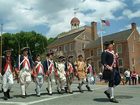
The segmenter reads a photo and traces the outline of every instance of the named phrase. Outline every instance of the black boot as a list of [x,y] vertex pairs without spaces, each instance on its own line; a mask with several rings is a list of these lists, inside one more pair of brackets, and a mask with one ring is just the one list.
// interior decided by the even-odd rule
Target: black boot
[[8,92],[3,92],[4,94],[4,100],[8,100],[7,93]]
[[6,93],[7,93],[7,98],[10,99],[11,98],[10,95],[10,89],[8,89]]
[[92,91],[88,85],[86,85],[87,90],[92,92]]
[[83,91],[81,87],[81,85],[80,83],[78,87],[77,87],[82,94],[83,92]]

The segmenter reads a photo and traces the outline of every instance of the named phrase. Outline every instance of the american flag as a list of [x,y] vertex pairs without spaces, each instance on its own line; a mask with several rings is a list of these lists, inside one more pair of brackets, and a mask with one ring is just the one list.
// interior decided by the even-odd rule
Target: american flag
[[109,20],[101,20],[102,24],[102,25],[106,26],[110,26],[110,24]]

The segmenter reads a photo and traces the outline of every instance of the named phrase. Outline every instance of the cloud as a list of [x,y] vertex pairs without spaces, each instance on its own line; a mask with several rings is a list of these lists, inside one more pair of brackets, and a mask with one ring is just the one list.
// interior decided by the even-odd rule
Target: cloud
[[140,10],[138,10],[134,12],[128,9],[127,9],[123,11],[123,15],[129,18],[129,19],[136,18],[140,17]]
[[131,1],[135,4],[140,4],[140,0],[133,0]]
[[[29,28],[31,29],[33,27],[42,25],[47,24],[49,28],[48,29],[50,30],[46,30],[47,34],[47,36],[55,36],[60,33],[66,31],[70,30],[71,26],[70,25],[70,20],[73,18],[74,14],[74,8],[79,8],[79,9],[76,15],[80,20],[81,24],[80,25],[82,26],[92,21],[98,21],[102,18],[112,19],[116,19],[116,17],[114,14],[116,11],[124,9],[126,5],[123,0],[75,0],[62,0],[62,2],[59,1],[61,0],[23,0],[25,1],[19,0],[11,0],[7,2],[6,0],[1,0],[0,3],[0,22],[4,22],[5,26],[5,31],[14,31],[16,32],[21,30],[25,30]],[[122,19],[121,15],[118,19]],[[91,11],[88,14],[87,11]]]

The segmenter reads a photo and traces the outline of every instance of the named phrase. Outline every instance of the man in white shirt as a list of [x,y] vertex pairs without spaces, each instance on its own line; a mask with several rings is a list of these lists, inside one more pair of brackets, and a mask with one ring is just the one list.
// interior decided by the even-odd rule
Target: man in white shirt
[[127,84],[129,81],[129,85],[131,85],[131,73],[129,69],[125,71],[124,74],[126,78],[126,80],[125,84]]

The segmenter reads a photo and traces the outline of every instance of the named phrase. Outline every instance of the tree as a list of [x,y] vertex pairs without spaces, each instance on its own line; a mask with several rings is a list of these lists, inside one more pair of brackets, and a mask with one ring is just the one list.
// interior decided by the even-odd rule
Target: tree
[[7,49],[8,48],[12,48],[13,50],[13,55],[15,58],[18,54],[19,52],[20,54],[20,49],[23,47],[29,47],[30,49],[31,54],[32,52],[32,56],[35,56],[37,54],[41,54],[45,52],[47,47],[47,38],[41,34],[34,32],[36,31],[29,32],[25,32],[21,31],[21,32],[13,34],[8,33],[4,33],[2,36],[3,40],[3,51]]

